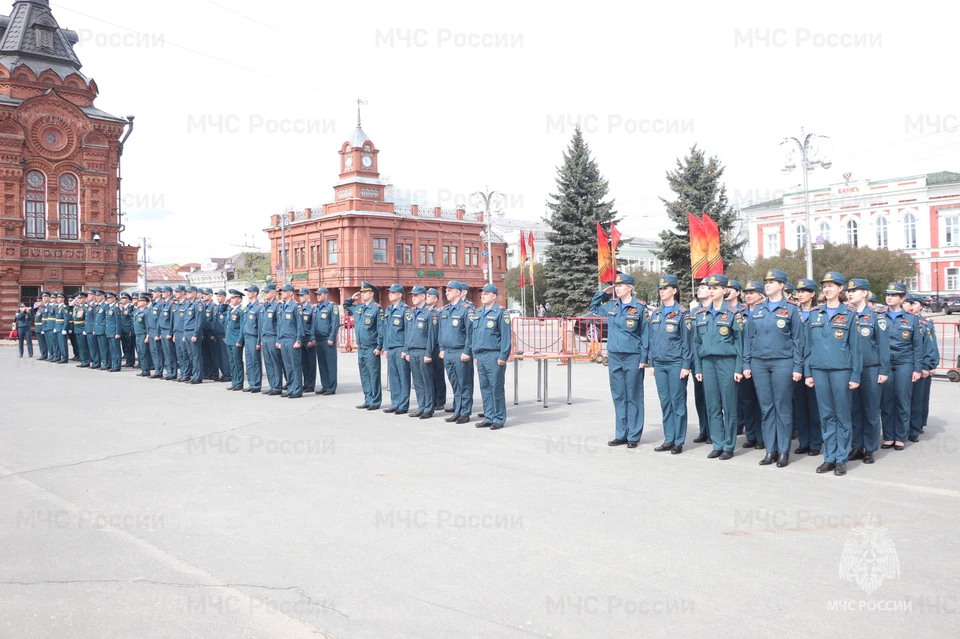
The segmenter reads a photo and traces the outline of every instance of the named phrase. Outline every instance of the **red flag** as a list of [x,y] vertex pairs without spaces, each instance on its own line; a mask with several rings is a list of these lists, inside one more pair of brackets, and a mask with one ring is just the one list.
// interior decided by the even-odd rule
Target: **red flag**
[[531,286],[535,286],[534,279],[534,260],[535,252],[533,231],[529,231],[528,242],[529,264],[529,277]]
[[525,271],[527,258],[526,245],[526,239],[524,231],[520,230],[520,241],[519,245],[520,255],[520,270],[519,285],[522,289],[526,285],[525,276]]
[[707,255],[707,251],[704,224],[698,217],[688,212],[692,279],[700,279],[709,275],[709,265]]
[[713,274],[723,274],[724,268],[720,251],[720,232],[717,224],[709,215],[703,212],[703,225],[705,232],[705,240],[707,249],[706,254],[709,267],[708,275]]
[[614,282],[616,277],[615,269],[611,268],[611,253],[610,240],[599,222],[596,223],[598,254],[598,279],[602,282]]

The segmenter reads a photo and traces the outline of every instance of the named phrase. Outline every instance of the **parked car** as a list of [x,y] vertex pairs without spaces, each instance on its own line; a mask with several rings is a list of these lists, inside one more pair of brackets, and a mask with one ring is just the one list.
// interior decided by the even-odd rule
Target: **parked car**
[[523,317],[523,311],[519,309],[506,309],[505,314],[512,320],[519,317]]
[[953,296],[947,298],[944,300],[943,309],[948,315],[954,312],[960,312],[960,296]]
[[945,303],[945,299],[943,296],[933,295],[927,295],[922,297],[924,308],[932,312],[941,312]]

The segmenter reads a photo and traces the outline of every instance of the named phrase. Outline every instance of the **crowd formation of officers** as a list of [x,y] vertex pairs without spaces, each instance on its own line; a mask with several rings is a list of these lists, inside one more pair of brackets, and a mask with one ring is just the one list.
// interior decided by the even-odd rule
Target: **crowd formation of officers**
[[[117,372],[125,367],[140,367],[142,377],[197,384],[207,380],[230,383],[226,390],[302,399],[304,392],[330,396],[337,392],[338,332],[341,326],[340,307],[330,300],[327,287],[314,290],[317,301],[311,304],[311,290],[267,284],[262,291],[255,284],[241,292],[182,286],[166,286],[135,294],[95,290],[70,296],[44,291],[33,309],[21,304],[16,320],[22,358],[25,345],[32,358],[31,326],[36,330],[41,360],[64,364],[70,361],[68,343],[80,368]],[[381,357],[387,357],[391,402],[385,413],[428,419],[438,411],[451,413],[446,422],[469,423],[473,407],[475,365],[483,403],[482,421],[476,427],[503,428],[506,422],[505,369],[511,350],[510,318],[497,302],[499,291],[492,284],[481,288],[481,307],[476,307],[467,299],[469,288],[464,282],[450,281],[445,288],[446,304],[441,304],[439,290],[413,286],[408,306],[403,286],[394,283],[388,290],[389,304],[382,307],[376,300],[378,288],[364,281],[359,292],[344,302],[344,312],[355,317],[360,375],[365,400],[356,408],[374,411],[381,408]],[[411,384],[416,395],[417,409],[410,410]],[[447,408],[447,378],[452,390],[452,406]],[[264,371],[268,387],[262,387]]]
[[792,439],[799,440],[794,454],[824,457],[816,472],[846,475],[848,461],[859,460],[872,465],[877,448],[903,450],[906,441],[917,442],[928,420],[931,377],[941,358],[932,321],[921,318],[922,300],[896,281],[885,288],[886,306],[877,306],[868,280],[828,271],[820,282],[821,299],[817,300],[818,283],[804,278],[792,287],[785,271],[770,269],[763,282],[751,281],[745,286],[719,273],[701,280],[697,294],[700,304],[692,311],[678,304],[679,278],[667,274],[659,280],[660,307],[651,311],[634,296],[634,278],[620,273],[613,285],[593,295],[591,310],[607,318],[610,384],[616,412],[616,435],[609,445],[637,448],[643,429],[643,369],[652,367],[663,414],[664,440],[655,450],[681,454],[687,435],[687,379],[693,376],[700,431],[694,442],[713,444],[708,458],[732,459],[738,434],[746,434],[742,448],[766,449],[761,465],[788,466]]

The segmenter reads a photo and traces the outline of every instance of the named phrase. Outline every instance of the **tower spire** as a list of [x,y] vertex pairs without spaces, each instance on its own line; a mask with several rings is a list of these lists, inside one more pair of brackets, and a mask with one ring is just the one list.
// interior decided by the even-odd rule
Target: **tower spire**
[[361,122],[360,105],[366,105],[368,101],[358,98],[357,101],[358,106],[357,111],[357,130],[361,130]]

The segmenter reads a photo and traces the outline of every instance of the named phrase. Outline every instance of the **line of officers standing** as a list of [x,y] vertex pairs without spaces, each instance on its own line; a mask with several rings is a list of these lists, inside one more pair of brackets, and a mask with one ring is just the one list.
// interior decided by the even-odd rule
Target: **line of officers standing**
[[[152,291],[134,294],[95,290],[75,294],[67,303],[63,294],[44,291],[32,315],[22,305],[15,321],[29,337],[29,322],[35,323],[42,360],[67,364],[67,344],[73,339],[75,358],[81,368],[118,372],[125,358],[127,367],[140,366],[142,377],[197,384],[207,380],[231,383],[227,390],[301,399],[305,391],[328,396],[337,393],[337,342],[341,322],[340,307],[329,299],[329,290],[322,286],[315,291],[317,303],[310,303],[311,290],[267,284],[262,291],[254,284],[241,292],[182,286],[155,287]],[[453,413],[446,422],[468,423],[473,409],[475,361],[484,409],[477,427],[503,428],[506,421],[505,370],[512,343],[509,317],[497,302],[498,290],[491,283],[482,288],[480,309],[467,300],[469,288],[464,282],[450,281],[445,288],[447,305],[439,305],[439,291],[418,286],[410,290],[411,305],[404,303],[405,288],[395,283],[388,290],[390,304],[382,308],[375,300],[378,288],[364,281],[359,292],[344,302],[345,313],[354,315],[358,341],[358,360],[365,402],[356,408],[378,410],[382,401],[380,357],[387,357],[392,405],[383,412],[427,419],[437,411]],[[417,411],[410,412],[411,382],[417,398]],[[452,388],[453,404],[447,409],[447,377]],[[26,340],[32,358],[32,340]],[[263,373],[269,386],[263,389]]]
[[[702,280],[697,293],[702,303],[692,312],[678,303],[679,278],[666,274],[659,281],[660,306],[652,311],[636,300],[633,276],[619,273],[613,285],[593,295],[591,310],[607,317],[610,385],[616,413],[616,436],[608,445],[637,448],[643,429],[643,369],[653,369],[663,414],[664,442],[654,450],[681,454],[687,434],[687,379],[693,375],[701,431],[694,442],[713,444],[708,458],[732,459],[738,433],[747,436],[742,448],[767,449],[760,465],[788,466],[792,438],[799,439],[795,454],[824,457],[816,472],[845,475],[847,461],[859,460],[872,465],[877,448],[903,450],[906,441],[917,442],[928,420],[931,377],[941,361],[933,322],[919,317],[923,301],[898,282],[890,282],[885,290],[886,306],[876,306],[868,280],[828,271],[820,282],[822,300],[817,304],[817,282],[802,278],[794,288],[783,270],[771,269],[762,282],[750,281],[746,287],[718,273]],[[738,301],[742,291],[747,304]]]

